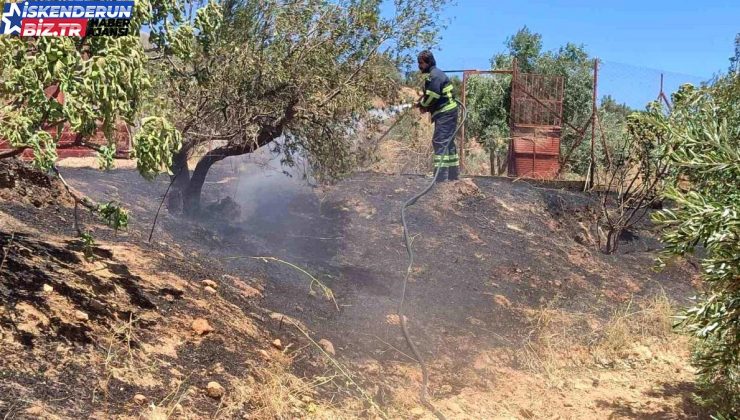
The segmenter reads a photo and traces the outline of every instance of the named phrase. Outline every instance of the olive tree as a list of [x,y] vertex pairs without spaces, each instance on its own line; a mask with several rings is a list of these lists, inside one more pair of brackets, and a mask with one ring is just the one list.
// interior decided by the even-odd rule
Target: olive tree
[[490,175],[499,175],[505,172],[510,134],[508,108],[509,110],[511,75],[479,76],[469,78],[466,84],[466,99],[468,111],[468,116],[466,120],[466,129],[468,134],[476,139],[485,149],[489,153],[490,169]]
[[[183,147],[176,155],[171,170],[174,180],[170,204],[192,214],[199,211],[203,184],[212,165],[226,157],[248,154],[268,145],[281,154],[283,163],[290,165],[301,155],[307,158],[316,177],[332,179],[345,174],[354,167],[353,141],[356,125],[370,107],[374,98],[390,100],[399,93],[400,66],[410,65],[419,46],[429,47],[435,43],[440,25],[439,13],[445,2],[426,2],[419,0],[394,0],[391,10],[382,9],[380,0],[305,1],[247,0],[241,1],[212,2],[193,9],[192,16],[172,21],[151,38],[154,70],[160,75],[159,91],[166,100],[162,110],[172,118],[183,137]],[[187,161],[195,155],[198,161],[192,169]]]
[[699,383],[704,402],[721,412],[729,415],[740,412],[740,282],[740,163],[740,105],[737,100],[740,90],[740,77],[736,74],[723,77],[710,87],[696,89],[689,85],[682,87],[674,97],[674,110],[668,119],[655,119],[673,146],[668,158],[675,171],[671,185],[666,189],[665,197],[675,203],[674,207],[655,214],[655,221],[664,228],[663,240],[669,253],[680,255],[694,253],[701,248],[702,268],[705,291],[692,307],[679,317],[680,324],[698,339],[695,349],[694,364],[698,367]]

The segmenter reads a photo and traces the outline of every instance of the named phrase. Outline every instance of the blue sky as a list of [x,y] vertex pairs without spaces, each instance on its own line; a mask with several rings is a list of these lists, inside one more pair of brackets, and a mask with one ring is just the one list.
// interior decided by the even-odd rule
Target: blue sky
[[582,43],[592,56],[599,57],[604,63],[600,78],[600,94],[611,94],[620,101],[639,108],[657,96],[661,71],[666,73],[666,90],[672,92],[682,82],[697,83],[727,70],[735,36],[740,30],[740,0],[693,1],[635,0],[598,1],[568,0],[458,0],[456,5],[450,6],[444,15],[451,20],[439,47],[435,52],[439,66],[443,69],[460,68],[488,68],[490,56],[503,50],[505,39],[524,25],[543,35],[544,50],[555,49],[568,42]]

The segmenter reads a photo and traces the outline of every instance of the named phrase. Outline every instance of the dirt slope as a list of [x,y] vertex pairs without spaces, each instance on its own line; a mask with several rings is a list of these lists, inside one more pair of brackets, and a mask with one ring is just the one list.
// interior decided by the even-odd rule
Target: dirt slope
[[[0,241],[15,265],[28,271],[41,260],[48,261],[44,274],[56,294],[62,282],[81,297],[63,291],[66,308],[42,307],[47,298],[40,280],[24,287],[24,298],[14,297],[15,307],[24,302],[43,314],[26,314],[22,320],[37,319],[33,353],[18,333],[6,332],[19,316],[3,318],[4,339],[13,341],[15,363],[0,380],[13,398],[1,398],[0,411],[21,413],[37,404],[52,406],[62,418],[80,414],[133,415],[151,410],[132,401],[137,392],[174,413],[176,389],[190,389],[182,406],[190,418],[234,418],[248,412],[258,416],[353,418],[379,415],[364,410],[376,403],[389,418],[429,417],[416,400],[420,376],[400,334],[395,313],[405,259],[398,216],[402,200],[423,187],[425,178],[359,174],[332,187],[311,189],[294,180],[241,168],[241,163],[227,161],[212,172],[206,190],[210,201],[232,196],[238,206],[227,200],[205,220],[188,221],[163,213],[151,246],[144,243],[166,181],[147,183],[129,169],[105,173],[79,168],[63,170],[70,182],[96,199],[119,199],[133,212],[130,230],[118,234],[96,227],[102,251],[96,266],[88,266],[71,238],[71,209],[3,201]],[[412,333],[430,362],[433,400],[451,418],[700,418],[690,401],[692,372],[688,365],[685,339],[672,333],[666,318],[693,293],[694,267],[683,261],[658,274],[651,270],[658,244],[649,228],[632,233],[619,255],[605,256],[595,251],[584,227],[590,215],[591,199],[579,193],[554,190],[507,180],[481,178],[437,189],[409,213],[417,262],[407,301]],[[96,389],[106,362],[105,332],[131,324],[130,312],[147,321],[135,327],[140,345],[134,358],[119,339],[123,364],[151,367],[148,383],[125,383],[125,374],[107,373],[116,381],[101,400]],[[18,366],[47,363],[58,367],[64,334],[59,332],[61,323],[83,325],[90,340],[72,344],[89,359],[53,377],[60,385],[38,386],[42,376],[26,377]],[[341,362],[366,394],[362,395],[323,353],[290,323],[294,319],[313,339],[328,338]],[[307,392],[290,391],[289,406],[280,408],[258,396],[255,389],[274,389],[275,378]],[[106,282],[115,285],[109,299],[120,306],[101,314],[89,307],[100,295],[91,286]],[[226,388],[226,400],[219,402],[204,393],[207,382],[217,380]],[[199,338],[192,329],[192,319],[205,317],[216,331]],[[308,274],[332,289],[337,303],[325,298]],[[84,322],[63,317],[74,309],[92,314]],[[132,284],[151,305],[143,305],[124,286]],[[219,282],[214,294],[207,292],[201,281],[208,278]],[[14,232],[24,232],[16,246],[7,246]],[[281,372],[265,375],[265,368],[277,365]],[[23,257],[22,248],[45,257]],[[280,337],[282,352],[270,344]],[[166,347],[168,356],[157,354],[158,347]],[[171,375],[173,365],[185,378]]]
[[[293,355],[285,349],[296,346],[302,336],[284,326],[285,317],[261,307],[262,285],[253,279],[230,276],[216,265],[180,250],[176,244],[147,245],[137,230],[115,233],[84,212],[79,213],[84,227],[93,231],[97,244],[91,249],[93,256],[86,256],[82,243],[73,237],[73,206],[61,185],[16,163],[1,162],[0,175],[0,302],[0,419],[25,418],[235,418],[249,412],[256,418],[273,418],[287,414],[302,416],[310,411],[332,419],[333,408],[313,404],[316,394],[312,386],[290,373]],[[320,373],[328,368],[317,349],[307,348],[301,352],[302,362],[294,364],[306,372]],[[223,397],[208,388],[213,381],[225,389]],[[286,345],[272,344],[278,338]],[[17,176],[27,172],[35,176]]]

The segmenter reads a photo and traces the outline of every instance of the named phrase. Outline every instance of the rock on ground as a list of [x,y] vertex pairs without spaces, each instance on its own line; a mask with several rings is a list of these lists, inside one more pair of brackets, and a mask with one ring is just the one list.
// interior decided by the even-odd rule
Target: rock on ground
[[192,322],[191,329],[198,335],[205,335],[209,333],[214,331],[214,328],[210,326],[207,320],[202,318],[198,318]]
[[212,398],[216,398],[216,399],[220,398],[224,395],[225,391],[225,390],[218,382],[212,381],[207,384],[206,391],[207,395]]
[[200,283],[205,287],[210,287],[214,289],[218,288],[218,285],[215,281],[208,279],[204,280]]
[[321,339],[318,343],[323,348],[325,352],[333,356],[337,355],[336,354],[333,344],[329,340],[325,339]]

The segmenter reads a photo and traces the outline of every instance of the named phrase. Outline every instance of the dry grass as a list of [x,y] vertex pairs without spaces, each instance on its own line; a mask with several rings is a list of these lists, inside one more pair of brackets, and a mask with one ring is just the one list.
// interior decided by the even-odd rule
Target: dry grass
[[465,142],[464,165],[465,173],[468,175],[478,175],[487,176],[491,174],[490,165],[490,160],[489,153],[474,139],[469,139]]
[[315,397],[317,390],[335,380],[334,376],[317,377],[309,381],[303,380],[290,373],[285,365],[277,363],[273,363],[266,366],[261,366],[255,370],[255,375],[233,380],[229,388],[229,392],[215,416],[217,418],[234,418],[239,412],[250,412],[250,418],[259,420],[293,418],[337,418],[341,412],[347,412],[345,408],[341,409],[316,402]]
[[600,332],[593,351],[597,355],[615,358],[625,358],[635,345],[651,345],[665,342],[673,333],[670,318],[675,312],[666,294],[660,293],[637,305],[632,299],[624,306],[616,311]]
[[[348,419],[363,418],[367,414],[369,405],[364,398],[357,398],[346,390],[353,387],[345,373],[335,369],[329,369],[325,375],[317,375],[310,378],[299,378],[289,371],[293,361],[300,353],[273,352],[269,361],[250,364],[250,374],[244,377],[231,377],[223,384],[227,390],[211,418],[220,419],[242,418],[245,413],[255,420],[308,418],[315,419]],[[161,401],[146,408],[140,417],[149,420],[190,419],[203,418],[189,409],[193,396],[202,391],[189,384],[189,377],[177,382],[175,388]],[[333,392],[349,398],[343,398],[337,403],[327,402],[326,396]]]
[[396,140],[388,140],[379,147],[377,162],[369,166],[368,170],[384,173],[426,173],[431,171],[431,159],[432,149],[431,144],[425,145],[418,143],[409,143]]
[[[315,376],[310,380],[299,378],[289,371],[290,361],[275,361],[257,365],[251,370],[252,374],[242,378],[233,377],[225,387],[226,392],[212,418],[217,419],[243,418],[244,413],[248,413],[250,419],[257,420],[291,419],[298,418],[325,419],[342,419],[361,418],[365,409],[360,401],[353,399],[346,399],[340,405],[317,401],[318,390],[333,383],[342,386],[340,375]],[[141,413],[140,417],[147,420],[192,419],[203,417],[190,411],[191,396],[201,391],[188,384],[189,377],[178,383],[167,396],[156,404],[152,403]]]
[[563,172],[560,177],[561,180],[568,181],[582,181],[584,180],[584,176],[573,172]]
[[185,381],[179,381],[172,391],[161,401],[157,404],[152,404],[142,413],[141,417],[148,420],[168,420],[173,418],[184,419],[197,418],[183,405],[192,389],[185,386],[189,378],[186,378]]
[[535,310],[527,310],[531,326],[528,339],[522,353],[515,355],[517,363],[527,371],[544,374],[549,384],[558,380],[562,375],[562,371],[573,364],[567,357],[567,349],[573,349],[578,343],[574,327],[579,317],[556,308],[558,299],[557,295],[553,300]]
[[433,152],[431,141],[434,128],[428,118],[412,112],[402,120],[377,148],[373,162],[363,169],[385,173],[429,173],[432,169],[432,161],[431,157]]
[[670,351],[686,344],[684,340],[676,340],[677,334],[671,329],[671,317],[675,312],[670,300],[663,292],[650,298],[638,301],[632,300],[615,311],[609,319],[601,321],[591,314],[570,312],[557,308],[558,297],[536,310],[530,310],[525,313],[531,325],[528,341],[523,352],[516,357],[518,364],[526,370],[544,375],[548,382],[556,383],[572,368],[601,366],[620,367],[620,362],[629,363],[648,358],[644,353],[650,354],[654,351]]
[[262,261],[263,262],[275,262],[286,265],[303,274],[308,277],[311,281],[309,285],[309,295],[316,295],[314,288],[315,286],[322,293],[327,300],[332,302],[337,310],[339,312],[339,307],[332,290],[317,278],[302,268],[290,262],[271,256],[235,256],[233,257],[226,257],[221,259],[225,261],[230,260],[248,258]]
[[138,348],[136,343],[140,342],[136,330],[136,319],[132,316],[129,320],[121,322],[109,328],[107,333],[103,337],[103,344],[106,350],[105,357],[101,362],[104,374],[102,379],[98,382],[96,390],[106,395],[108,391],[108,385],[112,378],[131,384],[148,387],[160,385],[160,381],[156,379],[157,373],[157,361],[153,360],[142,350]]
[[642,336],[649,336],[666,339],[674,334],[672,318],[675,315],[676,311],[670,300],[664,292],[655,296],[648,301],[644,309],[637,314],[639,331]]

